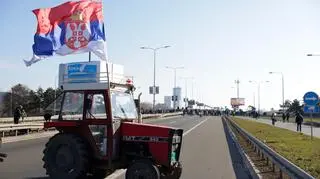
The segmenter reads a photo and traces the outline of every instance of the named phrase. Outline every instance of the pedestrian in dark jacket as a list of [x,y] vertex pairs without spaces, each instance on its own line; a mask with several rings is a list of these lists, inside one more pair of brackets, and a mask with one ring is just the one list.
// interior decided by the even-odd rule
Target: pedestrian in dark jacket
[[301,133],[301,126],[303,122],[303,117],[298,111],[296,114],[297,131],[300,131]]
[[14,124],[18,124],[19,122],[19,120],[22,114],[21,112],[20,105],[18,108],[17,106],[14,112]]
[[290,114],[288,111],[286,114],[286,121],[289,122]]
[[285,113],[282,113],[283,124],[285,121],[286,117]]
[[273,113],[271,117],[272,123],[272,125],[275,125],[276,119],[276,113]]

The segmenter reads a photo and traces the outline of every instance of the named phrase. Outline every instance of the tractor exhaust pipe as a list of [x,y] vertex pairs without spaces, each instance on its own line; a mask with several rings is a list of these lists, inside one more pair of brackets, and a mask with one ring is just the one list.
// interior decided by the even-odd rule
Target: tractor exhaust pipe
[[143,93],[139,93],[137,102],[138,104],[137,105],[138,119],[138,123],[143,123],[142,118],[141,109],[140,102],[140,98],[142,94]]

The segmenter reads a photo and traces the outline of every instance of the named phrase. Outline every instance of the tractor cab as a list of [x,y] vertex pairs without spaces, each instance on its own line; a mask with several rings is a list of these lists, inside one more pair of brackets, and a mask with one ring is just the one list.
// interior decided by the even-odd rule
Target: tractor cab
[[121,168],[128,168],[126,174],[126,178],[134,178],[159,179],[160,175],[175,178],[180,178],[182,168],[179,159],[182,142],[182,136],[183,130],[169,127],[138,123],[139,115],[139,100],[134,100],[133,94],[135,89],[132,83],[132,78],[125,77],[122,73],[123,70],[114,64],[106,64],[102,62],[82,62],[78,63],[61,64],[59,70],[59,85],[63,91],[56,99],[53,103],[46,108],[45,118],[47,122],[43,123],[45,128],[55,128],[60,132],[49,140],[44,151],[44,167],[51,178],[80,178],[91,174],[96,178],[102,178],[106,176],[107,172]]

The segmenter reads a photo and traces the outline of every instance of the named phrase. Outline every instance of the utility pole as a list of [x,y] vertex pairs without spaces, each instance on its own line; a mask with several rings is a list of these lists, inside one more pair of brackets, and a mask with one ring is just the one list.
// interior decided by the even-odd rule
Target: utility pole
[[155,83],[156,85],[156,52],[160,49],[167,48],[171,47],[167,45],[166,46],[162,46],[157,48],[144,47],[140,47],[140,49],[145,49],[154,51],[153,52],[153,62],[154,60],[153,65],[153,85],[152,87],[153,91],[152,89],[153,99],[153,103],[152,108],[154,112],[155,108],[155,102],[156,88]]
[[175,94],[176,92],[176,87],[177,89],[176,84],[176,70],[179,69],[184,69],[184,67],[176,67],[166,66],[166,68],[171,69],[174,71],[174,86],[173,90],[174,94],[173,93],[174,98],[173,96],[174,100],[173,105],[174,111],[176,109],[176,105],[177,99],[176,98],[177,94]]
[[237,98],[239,98],[239,84],[240,82],[238,78],[237,80],[235,80],[236,85],[237,83]]

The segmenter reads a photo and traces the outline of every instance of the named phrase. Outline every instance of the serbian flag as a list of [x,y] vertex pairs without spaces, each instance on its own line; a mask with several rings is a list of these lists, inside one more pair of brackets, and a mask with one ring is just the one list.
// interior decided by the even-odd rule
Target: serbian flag
[[62,56],[79,53],[92,52],[102,60],[106,60],[105,41],[105,36],[103,18],[102,5],[102,1],[95,1],[84,0],[80,1],[70,1],[52,8],[35,9],[33,12],[36,16],[38,24],[36,34],[34,35],[33,54],[32,59],[28,61],[24,60],[27,67],[41,60],[56,54]]

